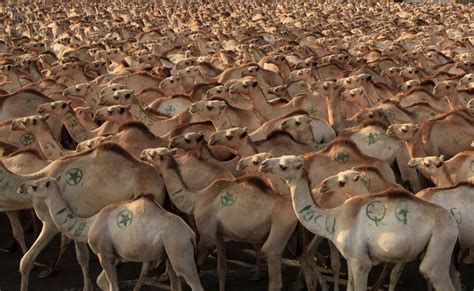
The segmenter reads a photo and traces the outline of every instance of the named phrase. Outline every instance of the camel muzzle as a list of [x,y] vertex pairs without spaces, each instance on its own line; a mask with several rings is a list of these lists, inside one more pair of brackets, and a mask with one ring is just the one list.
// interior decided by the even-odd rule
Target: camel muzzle
[[268,161],[263,161],[259,169],[259,172],[264,173],[269,173],[271,171],[271,167],[270,166],[267,162]]
[[23,183],[19,185],[17,189],[17,193],[20,194],[25,194],[27,190],[27,187],[25,183]]

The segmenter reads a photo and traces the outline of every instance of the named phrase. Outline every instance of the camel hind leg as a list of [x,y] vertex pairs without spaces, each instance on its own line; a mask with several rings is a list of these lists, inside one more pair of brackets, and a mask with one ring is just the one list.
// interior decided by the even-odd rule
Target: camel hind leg
[[452,291],[456,290],[450,277],[450,263],[452,258],[452,254],[458,235],[458,231],[454,224],[451,229],[442,225],[441,225],[435,229],[426,249],[425,254],[421,262],[419,269],[425,278],[431,283],[435,290]]
[[[192,291],[202,291],[204,290],[201,284],[200,278],[197,269],[195,259],[195,246],[194,239],[187,240],[180,238],[176,241],[173,241],[169,243],[165,243],[165,250],[168,258],[167,261],[167,267],[170,277],[173,286],[173,281],[177,279],[171,277],[176,276],[184,278],[185,282],[191,287]],[[170,267],[168,264],[168,260],[171,265]]]
[[75,241],[75,247],[77,260],[81,268],[83,274],[84,286],[84,291],[91,291],[93,290],[93,286],[89,276],[89,251],[88,247],[86,243],[82,243]]
[[7,211],[5,212],[10,222],[12,230],[13,236],[19,245],[20,245],[23,255],[28,251],[27,247],[25,242],[24,231],[22,224],[19,217],[19,211]]
[[108,282],[109,290],[110,291],[119,291],[118,281],[117,276],[115,264],[115,258],[113,258],[104,254],[99,253],[98,255],[100,264],[103,268],[103,272],[99,277],[105,273]]

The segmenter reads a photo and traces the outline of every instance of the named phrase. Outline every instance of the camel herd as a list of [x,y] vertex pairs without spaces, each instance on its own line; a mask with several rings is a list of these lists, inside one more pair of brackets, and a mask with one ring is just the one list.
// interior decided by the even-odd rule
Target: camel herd
[[[384,262],[384,270],[371,289],[376,291],[390,273],[389,290],[394,290],[407,262],[419,260],[419,269],[429,288],[442,291],[461,290],[464,282],[458,271],[459,263],[474,263],[474,17],[472,5],[394,3],[385,0],[374,3],[334,3],[326,1],[161,1],[95,1],[0,4],[0,49],[0,210],[8,215],[13,235],[23,253],[19,266],[21,291],[36,290],[28,281],[38,255],[58,233],[63,238],[56,262],[40,274],[47,277],[55,268],[69,242],[73,240],[86,291],[95,289],[89,274],[90,249],[97,256],[103,270],[95,282],[103,290],[119,290],[116,264],[129,261],[144,263],[134,291],[142,287],[149,272],[164,262],[171,290],[181,290],[183,282],[193,290],[203,290],[198,268],[215,252],[220,291],[226,288],[226,242],[233,241],[254,245],[256,265],[254,279],[269,278],[268,291],[282,290],[281,260],[284,252],[298,262],[300,274],[292,289],[330,290],[325,278],[320,272],[320,253],[329,251],[335,291],[340,289],[343,264],[347,262],[347,290],[367,291],[369,271],[376,265]],[[26,211],[42,225],[32,246],[26,245],[21,213]],[[319,247],[326,240],[330,249]]]

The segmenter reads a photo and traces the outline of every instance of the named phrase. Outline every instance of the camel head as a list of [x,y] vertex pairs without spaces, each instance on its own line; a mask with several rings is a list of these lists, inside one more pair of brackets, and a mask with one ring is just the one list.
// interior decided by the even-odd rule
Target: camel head
[[267,94],[270,94],[275,95],[279,97],[283,97],[286,93],[287,87],[287,85],[279,85],[281,86],[277,86],[269,88],[266,91]]
[[229,129],[218,131],[210,136],[208,144],[211,146],[218,145],[222,145],[230,148],[235,150],[240,147],[243,143],[248,143],[249,141],[248,132],[248,128],[242,128],[237,127]]
[[280,124],[280,129],[286,131],[298,132],[305,131],[311,123],[312,119],[312,118],[306,115],[296,115],[298,116],[294,116],[284,119]]
[[102,122],[109,121],[116,123],[121,124],[125,122],[135,120],[130,112],[130,105],[111,105],[113,106],[104,107],[96,111],[94,117],[94,121],[98,122]]
[[251,76],[256,78],[259,73],[260,75],[260,67],[258,66],[249,66],[245,71],[241,72],[241,77]]
[[[329,177],[322,181],[317,191],[321,193],[326,193],[334,191],[342,191],[346,190],[348,194],[349,193],[362,193],[367,191],[367,187],[362,181],[361,177],[361,173],[353,169],[340,172],[336,175]],[[361,191],[357,190],[361,188]]]
[[44,52],[46,49],[45,43],[41,42],[31,42],[26,44],[25,44],[22,46],[24,50],[28,52],[32,52],[38,54]]
[[96,72],[107,71],[107,62],[106,62],[102,60],[99,60],[92,62],[85,66],[84,71],[91,71]]
[[92,149],[103,143],[107,142],[112,140],[112,135],[107,135],[109,136],[98,136],[80,143],[77,145],[76,150],[77,153],[84,152]]
[[223,85],[218,85],[208,90],[205,95],[205,99],[210,99],[214,97],[226,98],[229,92],[229,86]]
[[183,69],[178,72],[178,75],[181,81],[181,83],[184,87],[186,91],[191,91],[195,84],[199,84],[206,83],[198,67],[196,66],[190,66],[184,69]]
[[161,60],[159,55],[155,54],[147,54],[140,56],[138,59],[138,63],[141,65],[150,65],[153,67],[158,67],[162,65]]
[[333,62],[338,64],[340,65],[344,65],[348,63],[349,57],[347,54],[334,54],[329,57],[329,62]]
[[230,86],[229,90],[229,94],[230,96],[238,94],[240,95],[244,95],[251,96],[252,94],[255,90],[259,90],[260,88],[257,81],[254,79],[247,79],[245,80],[236,82]]
[[409,160],[408,165],[411,168],[415,168],[419,170],[424,174],[428,176],[436,175],[441,170],[443,170],[444,156],[442,155],[438,157],[436,156],[423,157],[417,158],[413,158]]
[[240,159],[238,162],[236,169],[240,171],[246,170],[253,171],[258,171],[259,168],[262,162],[265,160],[272,158],[272,154],[270,153],[259,153],[254,155],[253,155]]
[[399,67],[389,67],[391,68],[386,68],[382,70],[381,75],[382,76],[392,78],[400,75],[400,71],[403,69]]
[[125,89],[122,90],[112,91],[105,94],[100,97],[99,105],[104,106],[104,105],[108,106],[113,105],[128,105],[132,103],[134,98],[133,90]]
[[83,97],[87,95],[88,90],[91,86],[91,84],[87,83],[84,83],[69,87],[65,89],[64,88],[63,95],[65,96],[70,95],[72,96]]
[[409,80],[418,79],[418,73],[420,72],[418,69],[410,67],[405,67],[400,70],[400,77],[404,78],[405,80]]
[[55,78],[66,77],[75,75],[75,73],[79,71],[82,72],[82,67],[78,64],[74,62],[67,62],[67,63],[56,65],[51,68],[50,71],[51,76]]
[[416,87],[420,86],[420,81],[418,80],[409,80],[399,85],[397,89],[398,89],[399,92],[407,92],[411,90]]
[[61,100],[59,101],[51,102],[42,104],[38,107],[37,112],[38,113],[42,115],[46,114],[50,114],[54,116],[65,116],[66,113],[72,111],[72,101],[67,101]]
[[17,65],[9,64],[1,66],[0,67],[0,73],[7,75],[14,74],[19,74],[20,72]]
[[406,123],[407,124],[393,124],[388,127],[386,131],[387,136],[392,136],[408,142],[412,141],[419,130],[419,125]]
[[106,85],[100,89],[99,93],[99,97],[100,97],[110,92],[115,92],[115,91],[128,89],[126,85],[118,83],[113,83]]
[[396,45],[392,45],[387,48],[381,51],[383,56],[393,57],[397,57],[402,54],[402,51],[400,47]]
[[474,73],[470,73],[465,75],[460,79],[456,88],[456,89],[460,90],[464,90],[472,88],[474,88]]
[[90,107],[75,107],[73,109],[76,114],[78,118],[83,119],[93,118],[94,114],[92,111]]
[[179,150],[175,149],[170,149],[163,147],[158,147],[160,148],[144,149],[140,155],[140,159],[144,161],[148,162],[159,167],[163,166],[167,167],[169,166],[171,167],[176,164],[175,159],[174,161],[173,155],[177,154]]
[[286,58],[285,55],[277,54],[278,55],[274,55],[268,58],[267,61],[268,63],[273,64],[278,66],[286,62]]
[[343,100],[356,101],[365,99],[367,96],[365,89],[363,87],[359,87],[357,88],[356,88],[344,91],[341,95],[341,99]]
[[460,60],[456,63],[455,68],[458,68],[464,70],[466,72],[470,72],[474,71],[474,62],[471,61],[470,58],[467,60]]
[[433,92],[435,96],[440,97],[444,97],[444,96],[452,94],[456,92],[457,82],[453,81],[443,81],[435,86]]
[[116,48],[112,49],[99,51],[96,53],[96,57],[100,59],[108,60],[112,60],[118,63],[120,63],[121,57],[122,59],[122,54],[120,50],[121,49]]
[[55,193],[59,193],[59,188],[58,184],[60,177],[56,178],[50,177],[46,177],[41,179],[30,181],[20,184],[17,189],[17,193],[22,194],[29,194],[33,197],[42,199],[46,199],[50,194]]
[[171,96],[177,94],[186,94],[186,92],[184,88],[180,82],[180,78],[177,76],[171,76],[164,79],[160,82],[159,88],[162,92],[168,96]]
[[205,116],[210,117],[210,118],[215,117],[221,114],[227,114],[223,111],[225,111],[227,107],[226,101],[216,100],[205,101],[203,100],[204,101],[199,101],[192,104],[189,108],[189,112],[193,115]]
[[289,77],[289,81],[305,81],[308,83],[313,82],[316,80],[315,79],[312,75],[312,69],[310,68],[303,68],[301,69],[295,70],[290,73]]
[[197,64],[197,58],[190,57],[192,58],[186,58],[179,61],[175,64],[174,69],[178,71]]
[[180,148],[188,151],[193,149],[197,147],[197,145],[204,141],[205,133],[204,131],[200,131],[198,132],[192,132],[181,135],[176,136],[171,139],[168,146],[170,148]]
[[45,114],[47,115],[35,115],[21,118],[13,119],[10,128],[13,131],[22,131],[34,134],[36,131],[41,129],[45,129],[49,130],[49,126],[46,122],[49,118],[50,114]]
[[337,81],[344,89],[352,89],[364,86],[366,82],[371,80],[372,76],[369,74],[358,74],[360,75],[351,76],[344,78],[341,79]]
[[471,114],[474,114],[474,98],[472,98],[467,102],[466,107],[468,110],[469,112],[470,110]]
[[270,173],[278,175],[288,180],[293,180],[301,178],[305,171],[304,166],[304,158],[297,156],[292,155],[288,156],[283,156],[276,158],[271,158],[263,161],[259,169],[260,173]]
[[318,81],[311,84],[311,90],[326,96],[328,97],[332,97],[343,90],[343,88],[339,82],[333,81]]

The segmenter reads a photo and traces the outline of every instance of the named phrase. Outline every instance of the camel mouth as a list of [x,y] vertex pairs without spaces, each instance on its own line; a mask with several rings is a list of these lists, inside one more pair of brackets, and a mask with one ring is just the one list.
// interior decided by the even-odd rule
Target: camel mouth
[[413,168],[417,167],[416,166],[415,161],[411,160],[408,162],[408,167]]
[[240,171],[243,170],[245,170],[247,167],[241,162],[243,161],[239,161],[237,165],[236,169]]
[[263,162],[262,163],[259,168],[259,172],[263,173],[267,173],[271,172],[271,168],[269,164],[265,161]]
[[27,187],[25,183],[23,183],[19,185],[16,192],[19,194],[23,194],[27,192]]
[[389,126],[386,131],[386,135],[389,136],[393,136],[395,133],[395,129],[394,131],[393,127]]
[[318,192],[323,193],[324,193],[328,192],[329,188],[326,182],[322,182],[318,190]]

